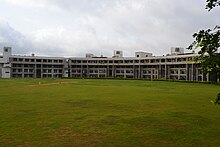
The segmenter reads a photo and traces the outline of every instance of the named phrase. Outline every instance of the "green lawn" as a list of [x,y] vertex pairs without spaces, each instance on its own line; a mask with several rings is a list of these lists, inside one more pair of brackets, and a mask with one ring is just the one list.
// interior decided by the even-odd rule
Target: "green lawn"
[[[0,79],[0,146],[100,146],[175,146],[179,147],[184,146],[188,147],[193,146],[205,147],[210,146],[220,146],[220,106],[216,106],[210,102],[220,91],[220,85],[176,82],[154,81],[128,80],[106,80],[68,79]],[[40,82],[42,86],[29,86]],[[56,83],[49,85],[44,85],[44,83]],[[60,84],[56,82],[66,82]]]

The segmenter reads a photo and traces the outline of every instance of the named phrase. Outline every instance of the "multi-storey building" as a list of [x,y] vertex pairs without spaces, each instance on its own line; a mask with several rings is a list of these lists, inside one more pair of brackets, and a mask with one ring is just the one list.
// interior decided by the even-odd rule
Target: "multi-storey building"
[[154,56],[150,53],[142,52],[136,52],[134,57],[123,57],[122,51],[115,51],[113,57],[97,57],[92,54],[86,54],[86,57],[74,57],[70,58],[58,57],[39,57],[34,55],[28,56],[12,55],[10,46],[3,49],[3,56],[0,56],[0,77],[3,78],[55,78],[68,77],[91,78],[132,78],[161,79],[189,80],[208,81],[208,76],[203,73],[199,63],[194,62],[193,58],[195,58],[198,54],[190,53],[184,54],[183,48],[171,48],[171,54],[164,56]]
[[66,58],[60,57],[38,57],[33,54],[30,56],[11,55],[11,48],[6,46],[3,50],[3,55],[0,59],[0,77],[5,78],[59,78],[68,76],[65,74],[67,70],[68,72],[68,66],[66,60]]

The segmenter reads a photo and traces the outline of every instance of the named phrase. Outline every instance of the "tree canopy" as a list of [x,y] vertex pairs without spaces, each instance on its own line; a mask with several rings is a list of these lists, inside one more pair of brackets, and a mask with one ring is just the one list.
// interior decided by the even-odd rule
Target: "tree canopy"
[[[214,29],[201,30],[197,33],[195,33],[193,34],[193,38],[195,38],[195,40],[187,49],[194,50],[198,48],[200,49],[199,53],[198,51],[199,57],[196,59],[201,62],[204,72],[209,73],[210,75],[211,81],[216,82],[219,77],[220,79],[220,53],[218,53],[218,49],[220,48],[220,26],[218,25],[213,28]],[[206,10],[207,8],[209,12],[211,10],[215,7],[220,6],[220,0],[207,0],[206,3],[207,1]]]
[[206,9],[208,9],[208,11],[209,11],[215,7],[218,6],[220,6],[220,0],[207,0],[206,3],[207,1]]

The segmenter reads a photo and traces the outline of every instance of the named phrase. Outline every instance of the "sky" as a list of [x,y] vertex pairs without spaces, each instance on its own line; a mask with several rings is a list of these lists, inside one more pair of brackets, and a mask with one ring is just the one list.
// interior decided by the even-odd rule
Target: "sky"
[[50,56],[85,56],[86,53],[92,53],[98,56],[112,56],[114,50],[122,50],[125,56],[133,56],[136,51],[143,51],[153,53],[153,55],[165,55],[170,53],[170,47],[180,47],[187,48],[193,40],[192,34],[202,29],[214,28],[218,24],[220,24],[220,9],[216,8],[209,12],[205,8],[206,0],[0,0],[0,55],[4,46],[11,46],[13,50],[13,54],[22,54],[29,55],[33,53],[37,55]]

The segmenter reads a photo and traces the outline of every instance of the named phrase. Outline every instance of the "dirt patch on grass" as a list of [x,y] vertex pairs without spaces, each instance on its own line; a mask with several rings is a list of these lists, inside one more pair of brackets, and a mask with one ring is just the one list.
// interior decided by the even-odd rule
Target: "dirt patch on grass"
[[0,141],[0,146],[13,146],[14,141],[12,140],[14,139],[10,138],[5,137],[5,138],[1,136]]
[[71,131],[73,130],[69,127],[61,127],[63,128],[53,129],[51,130],[51,134],[53,135],[50,135],[54,138],[67,137],[80,137],[78,136],[85,137],[90,135],[88,134],[78,133]]
[[75,101],[68,101],[64,102],[65,104],[72,107],[81,108],[89,108],[95,105],[96,105],[96,101],[92,100],[77,100]]
[[88,128],[88,130],[85,130],[81,132],[76,132],[70,127],[59,127],[61,128],[51,129],[49,132],[50,136],[49,134],[50,141],[49,146],[87,146],[91,147],[102,146],[104,145],[101,145],[103,140],[106,136],[106,132],[103,131],[96,128]]
[[51,136],[50,134],[51,138],[58,139],[64,137],[87,137],[102,136],[103,134],[104,133],[98,130],[88,130],[85,132],[75,132],[69,127],[60,127],[62,128],[52,129],[50,132]]
[[160,128],[168,129],[181,130],[185,130],[190,129],[186,126],[188,125],[179,124],[175,123],[162,123],[157,126]]
[[56,85],[65,84],[69,84],[74,82],[55,82],[47,83],[43,83],[39,82],[38,84],[34,84],[28,85],[28,87],[32,87],[45,86]]

